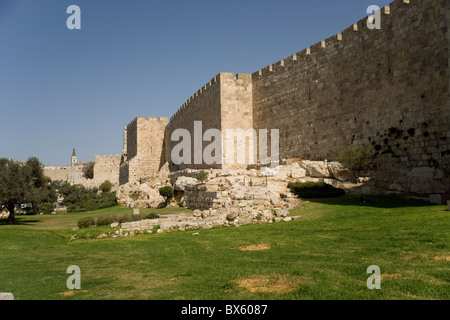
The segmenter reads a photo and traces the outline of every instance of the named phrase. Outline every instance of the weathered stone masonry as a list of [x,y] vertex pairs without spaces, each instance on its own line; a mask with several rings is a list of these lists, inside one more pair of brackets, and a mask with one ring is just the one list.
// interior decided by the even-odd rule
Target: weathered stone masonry
[[[203,132],[210,128],[224,131],[229,128],[280,129],[280,159],[299,158],[317,160],[330,159],[334,153],[350,145],[358,145],[369,141],[377,151],[380,172],[377,176],[380,184],[386,186],[413,168],[422,167],[433,167],[441,169],[449,177],[450,173],[449,40],[448,23],[449,9],[447,1],[437,0],[412,1],[406,0],[395,0],[389,7],[381,8],[381,30],[368,30],[365,18],[338,34],[252,74],[241,74],[221,73],[198,91],[178,110],[167,125],[145,127],[145,123],[133,122],[126,129],[125,159],[121,167],[122,183],[153,171],[166,160],[170,163],[170,151],[174,144],[169,138],[175,129],[184,128],[193,134],[193,125],[196,120],[203,121]],[[152,164],[142,165],[140,170],[130,173],[130,162],[135,157],[141,163],[141,154],[151,154]],[[204,165],[171,166],[172,170],[209,167]],[[215,168],[229,168],[226,161]],[[146,139],[144,130],[154,130]],[[203,148],[210,143],[205,141]]]
[[124,129],[124,148],[120,168],[120,175],[119,180],[121,185],[130,182],[138,181],[142,177],[159,171],[159,170],[165,162],[165,132],[168,122],[168,118],[142,117],[137,117]]
[[298,157],[315,160],[329,159],[335,152],[349,145],[371,142],[378,151],[383,170],[390,179],[402,173],[395,164],[401,164],[402,168],[428,166],[438,166],[449,173],[450,145],[450,125],[448,51],[448,1],[429,0],[413,1],[396,0],[388,7],[382,8],[382,30],[369,30],[366,25],[366,18],[337,35],[316,44],[284,60],[280,61],[253,74],[254,124],[256,128],[280,128],[280,150],[282,158]]

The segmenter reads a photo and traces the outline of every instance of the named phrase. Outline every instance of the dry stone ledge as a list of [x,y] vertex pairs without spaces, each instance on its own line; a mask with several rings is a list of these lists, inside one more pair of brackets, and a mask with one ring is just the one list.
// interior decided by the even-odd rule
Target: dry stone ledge
[[14,300],[14,297],[12,293],[0,293],[0,300]]
[[419,168],[414,168],[408,172],[406,176],[401,177],[389,186],[390,190],[401,193],[426,194],[444,194],[448,192],[450,188],[449,188],[448,184],[444,183],[445,176],[443,171],[439,169],[432,168],[426,167],[417,167]]
[[120,226],[120,231],[116,231],[114,235],[121,236],[129,236],[129,235],[150,233],[153,228],[159,226],[158,233],[164,232],[209,229],[215,227],[221,227],[240,226],[248,224],[258,223],[288,222],[294,220],[290,217],[288,217],[289,209],[278,208],[255,210],[251,207],[243,207],[239,208],[233,207],[228,209],[220,209],[196,210],[191,214],[187,214],[171,215],[157,219],[149,219],[138,221],[123,223]]
[[328,162],[324,161],[316,161],[305,160],[301,161],[300,166],[305,169],[308,176],[315,178],[333,178],[332,174],[328,168]]

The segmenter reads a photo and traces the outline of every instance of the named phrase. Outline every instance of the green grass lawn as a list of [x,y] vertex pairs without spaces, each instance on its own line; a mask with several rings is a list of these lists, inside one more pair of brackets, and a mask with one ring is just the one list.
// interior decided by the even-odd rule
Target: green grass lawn
[[[131,212],[128,208],[115,207],[87,213],[63,214],[52,216],[20,216],[16,225],[0,224],[0,292],[12,292],[17,299],[264,299],[450,299],[450,213],[442,206],[433,206],[422,202],[390,197],[375,197],[373,204],[359,205],[359,197],[346,196],[340,198],[302,202],[299,207],[291,211],[291,215],[300,215],[300,219],[287,223],[261,224],[239,227],[145,235],[126,238],[77,240],[69,242],[70,237],[78,231],[70,231],[80,217]],[[379,265],[382,276],[381,290],[369,290],[365,284],[369,275],[365,272],[370,265]],[[66,287],[67,269],[72,264],[81,268],[81,290],[70,290]],[[161,214],[165,211],[155,210]]]

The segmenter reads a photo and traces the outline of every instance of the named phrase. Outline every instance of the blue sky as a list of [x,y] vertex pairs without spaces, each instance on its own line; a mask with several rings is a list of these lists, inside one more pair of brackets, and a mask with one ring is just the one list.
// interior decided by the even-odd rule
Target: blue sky
[[[137,116],[171,116],[194,93],[219,72],[251,73],[338,33],[364,17],[369,5],[386,6],[392,1],[380,0],[303,0],[208,0],[161,1],[138,0],[0,0],[0,149],[0,155],[23,161],[34,155],[46,165],[69,165],[72,148],[76,148],[79,162],[94,161],[94,154],[120,154],[122,149],[122,129]],[[67,7],[74,4],[81,8],[81,30],[70,30],[66,28]]]

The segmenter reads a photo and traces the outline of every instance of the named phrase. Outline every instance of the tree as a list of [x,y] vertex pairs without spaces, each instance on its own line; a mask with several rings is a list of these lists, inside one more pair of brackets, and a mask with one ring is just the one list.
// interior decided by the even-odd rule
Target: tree
[[94,177],[94,164],[95,163],[91,162],[89,163],[83,167],[82,171],[83,173],[83,177],[87,179],[93,179]]
[[366,171],[372,168],[374,164],[375,152],[371,144],[366,142],[365,144],[358,146],[351,146],[339,152],[335,157],[337,161],[350,170],[355,174],[356,178],[360,177],[362,172]]
[[23,168],[24,178],[27,183],[25,191],[25,202],[30,203],[32,206],[34,214],[39,214],[39,208],[42,203],[53,203],[56,201],[57,197],[55,190],[52,188],[50,179],[44,175],[43,165],[40,162],[36,157],[32,157],[28,159]]
[[24,169],[22,165],[19,162],[3,158],[0,161],[0,203],[1,207],[5,207],[9,210],[9,215],[6,222],[15,222],[15,205],[25,202],[25,193],[27,182],[25,178]]
[[113,185],[109,180],[105,180],[100,186],[99,189],[103,192],[111,192],[111,190],[113,186]]
[[165,198],[165,202],[166,206],[170,203],[170,201],[174,196],[174,188],[170,186],[164,186],[166,187],[159,188],[159,194]]

